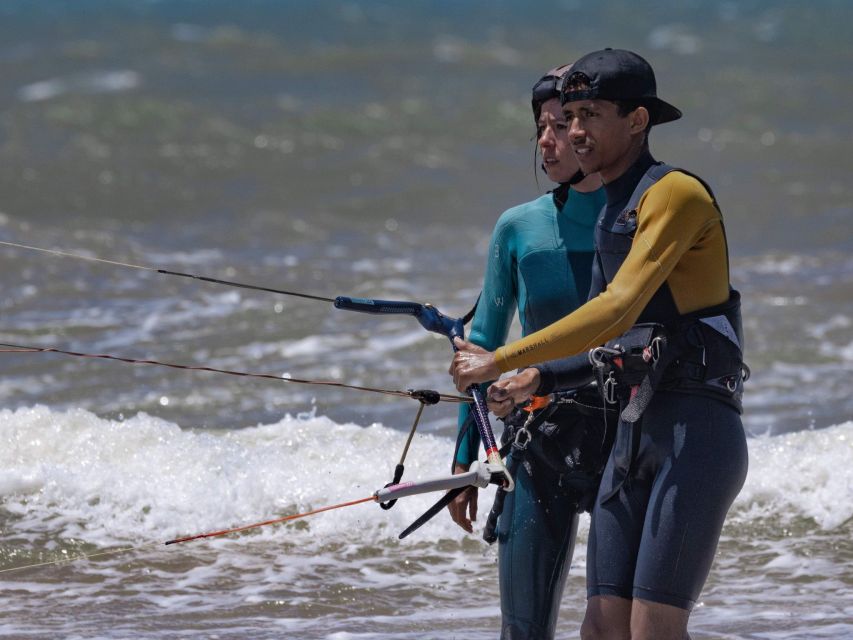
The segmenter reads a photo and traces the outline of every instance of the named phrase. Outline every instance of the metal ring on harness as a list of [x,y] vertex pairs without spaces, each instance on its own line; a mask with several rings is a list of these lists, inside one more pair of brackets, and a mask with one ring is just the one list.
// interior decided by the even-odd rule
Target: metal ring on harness
[[728,391],[733,394],[736,393],[739,380],[744,383],[750,379],[751,371],[747,364],[742,362],[741,367],[740,375],[731,376],[725,379],[725,385]]
[[656,336],[651,342],[649,346],[650,360],[652,364],[656,363],[661,357],[661,346],[664,341],[664,336]]
[[617,404],[618,400],[617,393],[617,388],[618,384],[613,371],[610,371],[608,378],[604,381],[604,385],[602,393],[605,400],[608,404]]
[[591,364],[597,367],[602,367],[606,365],[605,360],[605,356],[619,356],[623,354],[621,350],[601,346],[590,350],[588,357]]
[[524,426],[520,427],[515,434],[514,442],[514,446],[522,451],[526,449],[530,442],[532,437],[528,429]]

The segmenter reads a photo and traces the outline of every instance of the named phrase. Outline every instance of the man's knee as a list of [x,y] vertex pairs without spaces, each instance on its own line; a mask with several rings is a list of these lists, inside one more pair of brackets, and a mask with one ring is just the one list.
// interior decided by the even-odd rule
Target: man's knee
[[631,600],[609,596],[596,596],[588,599],[587,608],[581,630],[581,640],[630,640]]
[[689,640],[687,629],[690,611],[666,604],[652,602],[641,599],[635,599],[631,619],[631,637],[637,640]]

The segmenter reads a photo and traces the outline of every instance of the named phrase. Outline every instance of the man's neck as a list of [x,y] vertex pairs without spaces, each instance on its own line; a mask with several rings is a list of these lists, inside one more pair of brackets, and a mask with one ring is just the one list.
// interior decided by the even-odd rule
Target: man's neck
[[648,153],[648,145],[644,135],[641,141],[639,140],[629,148],[629,150],[621,157],[619,161],[612,166],[601,170],[600,173],[602,180],[605,185],[616,180],[624,174],[637,160],[644,152]]
[[584,179],[577,183],[572,185],[572,189],[581,193],[589,193],[600,189],[603,183],[599,173],[594,173],[584,177]]
[[642,152],[626,170],[619,177],[605,185],[606,196],[608,207],[613,206],[621,206],[631,195],[642,177],[651,165],[655,163],[654,159],[648,151],[648,147],[644,147]]

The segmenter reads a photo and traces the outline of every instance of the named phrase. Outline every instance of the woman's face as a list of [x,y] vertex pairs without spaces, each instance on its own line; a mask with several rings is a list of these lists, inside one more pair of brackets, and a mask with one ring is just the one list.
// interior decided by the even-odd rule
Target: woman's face
[[550,180],[557,183],[567,182],[578,170],[578,164],[571,147],[568,134],[568,125],[562,110],[559,99],[553,98],[543,103],[537,126],[537,141],[541,155],[544,169]]

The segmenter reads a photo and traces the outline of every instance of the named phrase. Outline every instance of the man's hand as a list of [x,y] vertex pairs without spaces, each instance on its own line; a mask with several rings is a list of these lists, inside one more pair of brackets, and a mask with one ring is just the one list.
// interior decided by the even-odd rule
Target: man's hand
[[455,354],[450,366],[449,372],[453,378],[456,388],[461,392],[465,392],[471,385],[496,379],[502,374],[495,363],[494,354],[472,343],[463,340],[455,337],[454,344],[458,350]]
[[538,369],[528,368],[515,375],[499,380],[490,386],[487,391],[487,401],[489,409],[499,417],[504,417],[515,405],[527,402],[534,394],[540,385],[540,373]]

